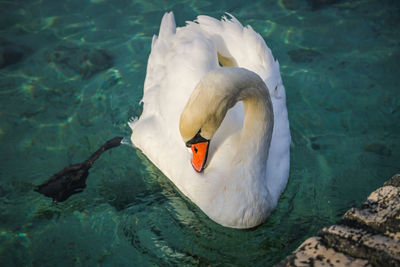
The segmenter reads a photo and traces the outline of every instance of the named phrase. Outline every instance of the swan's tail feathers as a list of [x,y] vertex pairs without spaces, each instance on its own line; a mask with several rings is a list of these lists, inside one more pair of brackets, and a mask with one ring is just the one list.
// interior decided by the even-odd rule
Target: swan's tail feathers
[[169,13],[165,13],[162,19],[160,28],[159,33],[159,39],[166,39],[176,33],[176,25],[174,17],[173,12],[167,12]]

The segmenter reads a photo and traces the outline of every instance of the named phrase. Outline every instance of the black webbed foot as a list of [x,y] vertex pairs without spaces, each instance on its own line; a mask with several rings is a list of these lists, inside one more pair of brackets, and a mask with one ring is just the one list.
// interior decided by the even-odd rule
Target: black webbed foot
[[59,172],[55,174],[49,179],[40,185],[37,186],[34,190],[44,195],[53,199],[53,202],[60,202],[64,201],[74,194],[82,192],[86,185],[86,180],[89,174],[89,169],[98,158],[103,152],[109,149],[120,145],[123,137],[116,137],[106,142],[103,146],[102,146],[94,153],[93,153],[89,159],[81,163],[68,166]]

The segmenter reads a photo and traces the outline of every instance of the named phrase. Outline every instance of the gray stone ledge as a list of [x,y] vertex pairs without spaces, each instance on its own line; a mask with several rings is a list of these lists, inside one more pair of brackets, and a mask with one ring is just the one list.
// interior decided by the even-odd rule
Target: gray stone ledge
[[312,237],[303,242],[294,252],[275,266],[400,266],[400,174],[396,174],[381,187],[370,194],[366,201],[362,204],[361,208],[352,208],[346,212],[342,220],[336,224],[328,227],[323,228],[317,237]]

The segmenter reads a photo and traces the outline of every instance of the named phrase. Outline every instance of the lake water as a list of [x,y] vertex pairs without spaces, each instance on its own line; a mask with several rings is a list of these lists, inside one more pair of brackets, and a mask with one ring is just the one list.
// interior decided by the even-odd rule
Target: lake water
[[[400,171],[400,2],[363,0],[346,1],[285,0],[275,1],[210,1],[68,0],[12,1],[2,0],[0,4],[0,116],[0,266],[100,266],[239,265],[271,266],[282,259],[309,236],[317,234],[319,229],[338,220],[347,209],[358,205],[376,188],[392,175]],[[261,34],[279,62],[286,91],[292,138],[291,151],[291,165],[289,181],[276,209],[265,224],[251,230],[236,230],[222,227],[210,220],[178,191],[143,155],[130,146],[122,146],[104,154],[93,166],[84,192],[56,205],[49,199],[34,192],[33,188],[67,165],[82,161],[107,140],[117,135],[130,136],[127,120],[141,113],[140,101],[152,36],[157,33],[163,12],[174,10],[178,27],[202,14],[219,18],[226,12],[233,14],[245,25],[249,24]],[[97,63],[94,67],[86,64],[86,57]]]

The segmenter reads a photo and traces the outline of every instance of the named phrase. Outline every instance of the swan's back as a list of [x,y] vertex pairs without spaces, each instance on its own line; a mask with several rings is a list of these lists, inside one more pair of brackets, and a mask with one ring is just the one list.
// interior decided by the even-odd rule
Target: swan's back
[[[218,59],[218,54],[222,63],[227,62],[231,65],[246,68],[258,74],[265,82],[270,91],[274,112],[274,126],[267,166],[266,184],[272,200],[269,206],[271,210],[275,207],[278,199],[286,184],[289,170],[289,155],[290,135],[287,115],[285,90],[283,86],[279,70],[279,63],[275,61],[270,50],[266,45],[261,36],[250,27],[244,27],[234,18],[228,19],[224,17],[221,21],[207,16],[199,16],[196,22],[188,22],[185,27],[176,28],[173,13],[166,13],[162,20],[159,35],[153,37],[151,53],[149,57],[143,97],[143,112],[139,119],[131,123],[133,144],[137,147],[187,196],[205,211],[206,194],[213,194],[213,188],[218,187],[216,179],[199,179],[199,175],[192,168],[190,161],[190,156],[179,133],[179,121],[180,115],[192,92],[202,77],[207,73],[220,67]],[[212,154],[227,138],[240,130],[242,126],[244,113],[242,104],[238,103],[235,107],[230,110],[211,142],[210,153]]]

